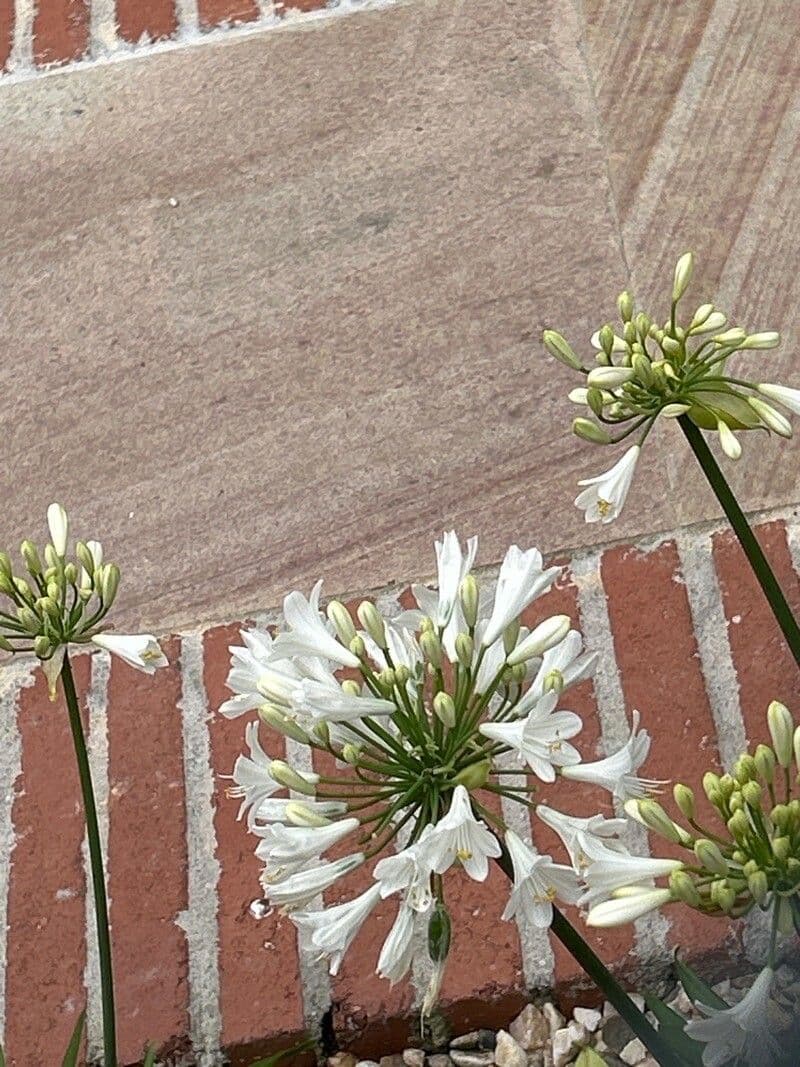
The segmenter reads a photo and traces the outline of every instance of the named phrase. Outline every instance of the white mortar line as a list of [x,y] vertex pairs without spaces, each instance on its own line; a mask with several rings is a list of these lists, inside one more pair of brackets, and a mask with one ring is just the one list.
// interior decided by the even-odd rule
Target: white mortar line
[[707,534],[690,536],[679,533],[676,540],[699,653],[701,668],[716,730],[719,755],[724,769],[728,772],[746,747],[746,733],[740,702],[738,679],[732,656],[719,581],[714,563],[711,536]]
[[216,838],[214,826],[213,781],[208,724],[209,712],[203,676],[204,659],[202,634],[186,634],[181,636],[180,660],[182,679],[180,706],[183,725],[183,748],[186,801],[188,859],[188,907],[177,919],[178,925],[186,932],[188,948],[190,1032],[199,1067],[216,1067],[223,1062],[220,1050],[222,1022],[219,996],[218,893],[220,865],[216,855]]
[[90,56],[95,58],[113,53],[119,44],[117,33],[116,0],[90,0]]
[[32,686],[36,680],[31,660],[17,660],[0,668],[0,1044],[4,1041],[5,1029],[6,968],[8,935],[8,895],[12,862],[11,857],[16,841],[12,817],[16,781],[22,773],[22,748],[18,725],[19,696],[22,689]]
[[800,578],[800,519],[797,514],[792,517],[786,519],[786,531],[787,541],[791,559],[795,570]]
[[[91,676],[89,690],[87,694],[88,732],[87,748],[97,810],[101,846],[104,859],[106,888],[108,892],[109,793],[107,716],[108,684],[110,669],[110,653],[100,651],[91,656]],[[101,977],[96,928],[96,916],[92,886],[92,871],[87,837],[82,844],[86,883],[85,905],[86,917],[86,953],[85,982],[87,997],[87,1062],[101,1062],[103,1054],[103,1033]]]
[[9,71],[20,76],[30,75],[34,69],[33,29],[36,9],[35,0],[15,0],[12,46],[7,65]]
[[[615,654],[614,643],[601,571],[602,552],[591,552],[575,557],[571,562],[571,572],[578,595],[578,606],[582,631],[587,649],[599,653],[599,659],[594,676],[594,687],[603,746],[607,754],[622,746],[630,735],[630,725],[625,709],[625,699]],[[654,912],[635,921],[635,954],[641,961],[654,962],[670,955],[668,936],[671,924],[668,918],[660,912]],[[650,855],[648,836],[644,828],[630,821],[625,841],[633,853],[644,856]]]
[[175,5],[178,25],[177,34],[178,41],[185,42],[199,35],[199,19],[198,0],[175,0]]

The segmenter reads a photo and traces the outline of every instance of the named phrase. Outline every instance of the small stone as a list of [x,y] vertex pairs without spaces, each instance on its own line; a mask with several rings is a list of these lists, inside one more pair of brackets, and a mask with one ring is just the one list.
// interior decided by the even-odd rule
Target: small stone
[[169,197],[168,203],[170,207],[175,208],[179,205],[178,199],[174,197]]
[[602,1016],[600,1012],[594,1009],[577,1006],[573,1011],[573,1018],[583,1025],[588,1032],[593,1033],[597,1030],[602,1020]]
[[490,1051],[460,1051],[451,1049],[450,1057],[455,1067],[491,1067],[494,1063],[494,1054]]
[[356,1056],[347,1052],[338,1052],[327,1059],[328,1067],[357,1067],[358,1062]]
[[[545,1049],[540,1049],[527,1053],[527,1067],[545,1067]],[[547,1052],[550,1057],[549,1062],[549,1067],[552,1067],[552,1056],[548,1048]]]
[[379,1062],[379,1067],[404,1067],[402,1055],[398,1054],[383,1056]]
[[511,1034],[504,1030],[500,1030],[496,1036],[496,1045],[494,1053],[494,1060],[497,1067],[527,1067],[527,1056],[525,1052]]
[[357,1063],[356,1067],[379,1067],[378,1061],[370,1060],[361,1060]]
[[569,1062],[576,1047],[572,1035],[568,1029],[565,1027],[557,1030],[553,1036],[552,1045],[552,1054],[554,1067],[563,1067]]
[[618,1053],[634,1038],[633,1032],[626,1022],[618,1015],[615,1015],[606,1020],[603,1026],[602,1033],[603,1040],[611,1051]]
[[474,1049],[479,1047],[480,1037],[480,1032],[476,1030],[463,1035],[457,1036],[450,1041],[450,1045],[451,1049]]
[[428,1067],[452,1067],[453,1061],[449,1055],[440,1053],[431,1055],[428,1058]]
[[546,1002],[542,1008],[542,1012],[548,1023],[550,1030],[551,1037],[555,1035],[556,1031],[564,1027],[566,1021],[564,1017],[555,1007],[552,1003]]
[[403,1063],[408,1067],[424,1067],[426,1062],[426,1058],[424,1050],[418,1049],[406,1049],[402,1055]]
[[525,1051],[533,1051],[544,1048],[550,1038],[550,1027],[547,1020],[539,1009],[532,1004],[528,1004],[510,1025],[509,1030],[510,1034]]
[[674,996],[668,1002],[668,1006],[674,1011],[683,1016],[688,1016],[691,1012],[693,1008],[693,1003],[681,986]]
[[603,1019],[605,1020],[614,1016],[618,1014],[616,1010],[610,1002],[605,1001],[603,1005],[602,1014]]
[[647,1055],[647,1050],[641,1039],[635,1038],[623,1047],[620,1053],[620,1059],[630,1067],[640,1064]]

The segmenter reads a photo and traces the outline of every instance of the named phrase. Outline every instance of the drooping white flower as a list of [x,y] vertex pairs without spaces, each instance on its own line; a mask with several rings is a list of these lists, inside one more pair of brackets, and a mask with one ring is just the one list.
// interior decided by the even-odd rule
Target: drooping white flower
[[498,841],[482,821],[475,819],[468,792],[463,785],[458,785],[453,792],[450,808],[446,815],[437,822],[424,844],[423,852],[431,870],[438,874],[443,873],[458,859],[468,875],[476,881],[484,881],[488,874],[488,858],[500,856],[501,851]]
[[228,788],[227,792],[230,797],[243,799],[237,817],[240,821],[248,811],[248,825],[252,828],[258,814],[258,806],[280,788],[269,772],[272,758],[264,752],[259,739],[259,725],[257,721],[248,723],[245,732],[245,739],[250,753],[249,757],[241,755],[236,760],[231,777],[236,785]]
[[52,503],[47,510],[47,520],[50,534],[50,538],[57,555],[63,559],[66,551],[69,527],[68,517],[64,508],[59,503]]
[[627,827],[626,819],[619,818],[607,819],[601,814],[583,818],[560,812],[543,804],[538,804],[535,810],[536,816],[558,834],[566,849],[573,867],[578,874],[583,875],[591,862],[604,858],[609,853],[628,854],[627,847],[617,838]]
[[640,452],[639,445],[632,445],[612,468],[596,477],[580,480],[578,484],[587,487],[578,496],[575,501],[576,506],[585,511],[585,522],[597,522],[608,523],[618,517],[624,505],[633,477]]
[[613,895],[617,890],[632,886],[646,885],[649,889],[654,879],[666,876],[677,870],[683,869],[684,865],[680,860],[609,853],[601,859],[592,862],[585,871],[584,878],[588,888],[581,898],[580,904],[591,904]]
[[66,651],[66,646],[62,645],[55,649],[53,653],[48,659],[41,661],[41,668],[47,682],[49,701],[55,702],[57,695],[57,684],[64,662]]
[[470,571],[476,555],[478,544],[477,536],[467,540],[467,552],[463,551],[456,532],[452,530],[445,533],[441,542],[435,542],[438,577],[438,601],[436,614],[433,619],[439,627],[445,627],[449,623],[458,599],[459,588],[463,579]]
[[283,613],[286,624],[289,629],[278,634],[273,643],[273,654],[275,658],[287,658],[293,656],[319,656],[346,667],[359,667],[358,657],[340,643],[330,632],[319,610],[319,602],[322,585],[321,579],[315,585],[308,600],[298,591],[293,591],[286,596],[283,603]]
[[336,683],[331,687],[324,683],[311,679],[303,679],[298,683],[295,695],[296,707],[303,713],[311,715],[314,719],[332,722],[346,722],[369,716],[391,715],[396,710],[396,705],[391,701],[370,695],[356,695],[348,693]]
[[505,840],[512,862],[514,874],[514,883],[508,903],[503,913],[502,919],[508,920],[519,914],[531,925],[541,928],[550,927],[553,915],[553,901],[557,898],[567,903],[576,904],[581,892],[577,876],[572,868],[554,863],[550,856],[539,854],[525,844],[513,830],[506,830]]
[[749,991],[739,1003],[726,1009],[713,1008],[696,1001],[696,1008],[708,1018],[691,1020],[685,1025],[685,1033],[693,1039],[707,1044],[702,1056],[704,1067],[722,1067],[742,1058],[749,1064],[765,1064],[777,1061],[779,1051],[769,1029],[770,1020],[769,1016],[770,994],[774,973],[770,967],[766,967],[758,975]]
[[288,909],[305,906],[318,894],[331,887],[337,880],[350,872],[363,863],[364,857],[362,853],[355,853],[330,862],[324,862],[300,871],[281,881],[276,884],[262,883],[266,896],[273,905],[281,905]]
[[168,661],[155,637],[148,634],[128,635],[104,634],[100,633],[91,639],[93,644],[119,657],[132,667],[149,675],[154,674],[156,669],[168,666]]
[[362,925],[381,898],[378,886],[373,886],[354,899],[332,907],[312,912],[296,912],[291,916],[296,925],[311,932],[311,943],[329,960],[329,971],[332,976],[337,974],[343,957]]
[[414,910],[407,903],[401,903],[394,923],[385,940],[380,953],[376,970],[380,977],[388,979],[393,985],[404,977],[413,962]]
[[[248,821],[248,829],[255,834],[262,828],[260,824],[285,823],[292,821],[292,812],[296,811],[297,801],[290,798],[278,798],[270,797],[256,801],[252,808],[251,817]],[[313,815],[325,818],[335,817],[345,812],[347,807],[345,802],[337,800],[319,800],[304,796],[303,807]]]
[[262,839],[256,850],[256,855],[265,862],[283,864],[299,860],[315,859],[357,829],[360,824],[355,817],[334,822],[327,826],[313,827],[289,826],[274,824],[255,830]]
[[430,882],[431,870],[427,847],[427,843],[434,829],[429,823],[424,829],[418,841],[395,854],[384,857],[376,864],[373,874],[381,889],[381,895],[385,898],[398,892],[405,891],[405,900],[408,907],[417,912],[425,912],[431,907],[432,897]]
[[493,609],[482,638],[482,645],[489,646],[499,639],[508,625],[516,619],[535,598],[546,591],[561,572],[560,566],[542,570],[543,559],[540,552],[535,548],[525,551],[513,544],[507,551],[499,571]]
[[264,703],[265,698],[259,687],[259,680],[264,673],[270,670],[273,640],[269,632],[256,629],[239,631],[246,647],[230,646],[231,666],[226,682],[227,687],[232,690],[235,695],[224,702],[218,710],[225,718],[234,718],[246,712],[257,708]]
[[764,383],[758,386],[758,391],[764,395],[777,402],[796,415],[800,415],[800,389],[789,388],[778,384]]
[[591,908],[585,920],[588,926],[598,928],[607,928],[630,923],[668,903],[673,899],[670,889],[646,889],[604,901]]
[[534,704],[548,691],[562,692],[591,675],[598,658],[596,653],[581,653],[583,644],[581,634],[576,630],[571,630],[564,639],[544,653],[541,663],[531,684],[516,708],[516,713],[520,716],[527,713]]
[[579,733],[583,726],[581,718],[571,711],[555,711],[559,695],[553,692],[544,695],[532,708],[526,718],[505,722],[488,722],[480,725],[480,733],[513,748],[541,780],[551,782],[556,779],[554,768],[580,763],[580,754],[567,740]]
[[632,717],[632,728],[630,738],[622,748],[615,753],[599,761],[564,767],[561,773],[563,777],[596,785],[608,790],[622,804],[626,799],[643,797],[663,783],[656,780],[637,778],[636,773],[649,754],[651,739],[646,729],[637,733],[640,718],[638,711],[634,710]]

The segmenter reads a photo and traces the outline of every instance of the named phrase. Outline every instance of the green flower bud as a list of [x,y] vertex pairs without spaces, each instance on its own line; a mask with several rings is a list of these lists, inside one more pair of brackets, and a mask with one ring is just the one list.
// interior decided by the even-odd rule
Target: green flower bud
[[510,680],[520,685],[524,682],[527,672],[525,663],[519,663],[513,665],[510,669]]
[[762,788],[757,781],[749,781],[744,784],[742,788],[742,795],[748,806],[755,809],[760,808],[762,797]]
[[759,870],[748,877],[747,881],[748,889],[756,904],[761,905],[765,902],[768,894],[769,888],[767,877],[763,870]]
[[357,697],[361,695],[361,686],[355,679],[347,679],[341,683],[341,690],[347,695]]
[[6,637],[0,635],[0,650],[7,652],[14,653],[14,647]]
[[617,304],[621,319],[626,323],[630,322],[632,317],[634,304],[632,295],[628,291],[624,291],[618,295]]
[[503,633],[503,638],[504,650],[507,656],[513,651],[517,644],[520,631],[520,621],[518,617],[508,625]]
[[741,843],[746,839],[750,832],[750,824],[747,816],[743,810],[736,810],[727,823],[728,830],[737,842]]
[[37,599],[36,606],[40,613],[47,616],[54,622],[60,622],[61,616],[61,612],[59,606],[53,598],[48,596]]
[[694,794],[691,788],[681,783],[677,783],[673,789],[673,796],[677,806],[686,819],[692,821],[695,817],[696,811]]
[[573,422],[572,430],[575,435],[582,439],[593,443],[602,444],[606,444],[610,442],[610,433],[589,420],[578,416]]
[[61,587],[55,582],[49,582],[46,590],[48,598],[54,601],[59,601],[61,594]]
[[33,600],[33,593],[31,588],[27,581],[20,577],[14,577],[13,581],[15,589],[20,596],[30,604]]
[[48,543],[44,548],[44,552],[45,562],[48,568],[58,570],[60,563],[59,557],[53,545]]
[[[661,349],[669,356],[676,356],[681,350],[681,344],[675,339],[666,335],[661,342]],[[669,375],[668,365],[664,365],[664,372]]]
[[790,854],[792,846],[791,838],[787,836],[780,836],[772,839],[771,845],[773,853],[778,861],[785,862],[788,858]]
[[11,561],[9,555],[4,551],[0,551],[0,574],[10,579],[13,577],[13,573]]
[[421,650],[424,656],[435,669],[440,669],[442,664],[442,647],[438,636],[434,631],[428,630],[421,634],[419,641]]
[[702,781],[704,791],[709,799],[711,799],[710,794],[711,790],[718,792],[720,792],[720,777],[714,773],[709,771],[704,774]]
[[4,572],[0,571],[0,592],[12,597],[16,588],[12,577],[8,575]]
[[347,741],[342,747],[341,754],[343,761],[351,765],[357,765],[360,753],[360,746]]
[[438,692],[433,700],[433,709],[436,715],[447,728],[451,729],[455,724],[456,719],[454,702],[451,696],[447,693],[443,692]]
[[648,386],[652,384],[653,378],[650,361],[646,355],[636,352],[632,358],[632,368],[636,377],[643,385]]
[[395,677],[397,686],[402,689],[406,686],[410,678],[410,669],[404,664],[400,664],[395,669]]
[[774,751],[768,746],[760,743],[755,750],[754,760],[758,774],[768,785],[773,783],[776,760]]
[[478,584],[473,575],[468,575],[462,580],[459,591],[462,610],[467,626],[471,629],[476,625],[478,612],[479,600],[479,589]]
[[680,257],[676,265],[674,274],[672,294],[672,303],[675,304],[679,301],[685,292],[690,282],[693,271],[693,256],[691,252],[687,252]]
[[68,585],[75,585],[78,575],[77,566],[72,562],[65,564],[64,573],[65,580]]
[[711,899],[719,907],[721,911],[727,914],[731,911],[735,903],[736,895],[735,891],[725,879],[721,881],[712,883]]
[[754,859],[750,858],[744,863],[742,869],[742,873],[746,879],[748,878],[760,869],[758,862]]
[[323,827],[331,824],[331,820],[301,802],[294,801],[287,804],[285,809],[285,813],[287,821],[294,826],[313,827]]
[[324,721],[317,721],[312,728],[312,735],[326,747],[330,744],[330,731],[329,724]]
[[47,659],[51,654],[53,650],[49,638],[43,635],[39,635],[34,640],[33,647],[35,655],[41,659]]
[[754,758],[745,752],[736,762],[733,769],[733,775],[737,783],[741,785],[754,779],[757,777],[757,769]]
[[781,340],[780,333],[776,331],[766,331],[746,336],[741,345],[741,349],[752,350],[772,349],[779,345]]
[[75,544],[75,556],[91,578],[94,575],[95,565],[94,557],[85,542],[78,540]]
[[487,759],[482,761],[469,764],[458,773],[452,780],[453,785],[463,785],[469,790],[482,788],[488,780],[489,774],[491,770],[491,761]]
[[327,606],[326,613],[329,620],[333,625],[340,640],[348,648],[351,641],[357,636],[355,627],[349,613],[343,604],[337,600],[331,600]]
[[717,844],[707,839],[698,839],[694,845],[694,853],[702,867],[711,872],[726,877],[730,869]]
[[555,668],[548,672],[544,679],[543,690],[545,693],[552,692],[559,694],[563,691],[565,683],[563,673],[559,670]]
[[309,739],[308,734],[293,720],[287,716],[279,709],[269,704],[264,704],[258,710],[259,718],[269,727],[281,734],[308,745]]
[[422,616],[419,625],[419,631],[421,634],[429,631],[435,631],[435,626],[432,619],[428,616]]
[[396,683],[396,674],[393,668],[388,668],[388,667],[380,671],[377,677],[380,684],[383,688],[389,691],[393,690]]
[[638,812],[643,822],[647,827],[656,832],[666,839],[674,843],[680,843],[681,835],[678,828],[660,804],[652,799],[647,798],[638,801]]
[[366,652],[366,648],[364,640],[360,635],[356,635],[349,643],[349,650],[360,659],[364,659]]
[[800,879],[800,858],[792,857],[787,858],[786,865],[788,875],[797,883],[797,880]]
[[736,783],[730,774],[724,774],[719,780],[719,788],[724,799],[730,798],[736,788]]
[[736,849],[732,852],[731,857],[734,863],[744,866],[748,859],[748,854],[738,849]]
[[603,325],[599,332],[599,342],[602,349],[605,354],[610,357],[614,348],[614,329],[609,323]]
[[363,627],[380,649],[385,650],[388,646],[384,621],[374,604],[369,601],[362,601],[357,610],[357,616]]
[[589,387],[586,393],[586,402],[590,409],[596,416],[600,417],[603,411],[604,405],[604,394],[602,390],[596,387]]
[[622,336],[626,344],[633,346],[638,340],[638,333],[635,324],[631,321],[625,321]]
[[746,333],[742,328],[736,327],[715,336],[712,339],[715,344],[722,346],[740,345],[746,338]]
[[675,899],[680,900],[692,907],[700,907],[700,896],[698,892],[693,879],[688,873],[682,870],[675,870],[670,874],[669,881],[669,887]]
[[775,754],[779,764],[785,769],[790,766],[793,754],[793,738],[795,727],[792,715],[786,706],[778,701],[772,701],[768,707],[767,720]]
[[776,804],[770,812],[770,820],[777,829],[784,832],[789,826],[791,819],[791,813],[789,807],[784,804]]
[[689,332],[704,324],[714,310],[714,304],[707,303],[698,307],[689,325]]
[[41,630],[42,622],[40,618],[32,608],[25,606],[18,609],[16,613],[17,619],[25,628],[30,633],[37,633]]
[[544,330],[542,337],[543,344],[551,355],[567,366],[574,370],[580,371],[582,367],[580,360],[564,337],[555,330]]
[[742,793],[741,791],[737,790],[733,792],[728,801],[728,808],[730,812],[733,812],[741,810],[745,804]]
[[459,633],[455,640],[455,648],[457,657],[459,662],[463,667],[468,668],[471,666],[474,653],[474,641],[467,633]]
[[114,564],[108,564],[102,566],[102,580],[101,595],[104,606],[108,607],[114,602],[120,582],[120,572],[118,567]]
[[431,960],[434,964],[441,964],[446,960],[449,953],[451,937],[451,923],[448,911],[443,901],[436,899],[428,924],[428,953]]
[[36,545],[31,540],[24,540],[21,544],[20,549],[20,553],[24,563],[29,572],[34,575],[39,575],[42,571],[42,565]]
[[310,779],[303,777],[284,761],[280,760],[272,760],[269,766],[269,774],[277,783],[291,790],[313,797],[316,791],[315,784],[318,779],[316,775],[310,776]]

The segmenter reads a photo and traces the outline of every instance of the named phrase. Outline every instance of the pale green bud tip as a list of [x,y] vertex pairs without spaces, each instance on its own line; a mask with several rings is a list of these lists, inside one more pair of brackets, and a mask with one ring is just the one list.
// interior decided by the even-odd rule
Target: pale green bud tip
[[29,540],[24,540],[21,544],[20,549],[20,553],[27,569],[33,574],[39,574],[42,570],[42,564],[35,544]]
[[491,760],[484,760],[479,762],[473,763],[462,769],[452,780],[453,785],[463,785],[469,790],[482,788],[488,780],[491,769]]
[[681,835],[678,828],[659,803],[650,799],[643,799],[638,802],[638,810],[642,820],[646,826],[666,839],[674,843],[680,843]]
[[479,588],[475,577],[471,575],[467,575],[461,583],[459,592],[462,609],[467,626],[471,628],[475,626],[477,621],[479,596]]
[[118,567],[113,564],[103,565],[102,572],[102,598],[104,605],[108,606],[114,601],[119,586],[120,578],[120,572]]
[[360,622],[369,635],[382,650],[388,648],[384,622],[374,604],[369,601],[364,601],[358,607],[357,614]]
[[779,332],[775,331],[766,331],[746,336],[741,346],[744,349],[771,349],[776,347],[780,344],[781,338]]
[[746,803],[752,808],[759,808],[762,798],[762,791],[761,787],[757,781],[752,780],[745,783],[742,787],[742,796]]
[[618,295],[617,304],[621,319],[627,324],[631,320],[633,313],[633,298],[629,291],[624,291]]
[[441,644],[437,635],[433,630],[427,630],[421,634],[419,641],[420,647],[424,656],[434,668],[440,668],[442,663],[442,651]]
[[461,665],[467,668],[471,666],[474,653],[474,641],[467,633],[460,633],[455,640],[455,649],[458,660]]
[[762,744],[758,744],[754,757],[754,762],[759,776],[768,784],[773,783],[776,760],[775,754],[769,746]]
[[68,533],[68,518],[65,510],[59,503],[53,503],[47,509],[47,519],[51,540],[57,555],[63,558],[66,552]]
[[433,705],[434,712],[444,725],[451,729],[455,724],[456,717],[454,701],[450,695],[444,692],[438,692],[434,698]]
[[604,366],[595,368],[590,371],[587,380],[589,387],[601,389],[613,389],[633,379],[635,375],[635,370],[631,367]]
[[746,338],[746,332],[741,328],[735,327],[713,337],[713,342],[718,345],[722,346],[741,345]]
[[269,774],[277,783],[291,790],[311,796],[315,794],[315,786],[319,776],[310,774],[302,776],[282,760],[272,760],[269,766]]
[[735,461],[741,457],[742,451],[742,447],[736,436],[725,421],[719,420],[717,426],[721,446],[723,451],[728,458]]
[[281,734],[302,743],[308,744],[308,734],[297,723],[278,708],[268,704],[264,704],[258,710],[259,717],[265,724]]
[[572,369],[581,371],[581,363],[578,357],[564,337],[556,331],[550,330],[544,330],[542,337],[543,343],[548,351],[552,356]]
[[512,667],[517,664],[522,664],[535,657],[540,656],[563,640],[569,632],[571,627],[570,617],[566,615],[555,615],[544,620],[531,631],[508,656],[507,661]]
[[40,635],[35,638],[33,646],[35,655],[42,660],[46,658],[52,653],[52,647],[49,639],[46,636]]
[[349,613],[343,604],[337,600],[333,600],[328,605],[326,611],[327,616],[334,627],[340,640],[348,647],[353,639],[357,636],[355,627]]
[[361,696],[361,688],[358,682],[353,679],[347,679],[341,683],[341,688],[344,693],[350,696]]
[[767,713],[767,721],[776,757],[781,767],[785,769],[789,767],[792,759],[793,751],[793,738],[795,726],[792,715],[786,706],[778,701],[773,701],[769,706]]
[[677,806],[686,819],[691,820],[695,818],[695,798],[694,793],[691,788],[681,783],[677,783],[673,789],[673,794],[675,802]]
[[364,657],[366,653],[366,648],[364,640],[360,635],[356,635],[349,643],[349,650],[360,659]]
[[573,433],[580,438],[593,443],[604,444],[608,444],[611,439],[610,434],[606,430],[587,419],[579,417],[573,421],[572,428]]
[[747,398],[749,404],[768,429],[787,439],[793,436],[792,426],[788,419],[767,402],[758,397],[751,396]]
[[698,892],[693,879],[688,873],[682,870],[677,870],[672,872],[669,879],[669,886],[674,898],[682,901],[692,907],[698,907],[700,904],[700,896]]
[[331,820],[310,808],[306,805],[299,802],[291,802],[286,805],[285,813],[287,821],[293,825],[307,827],[323,827],[331,824]]
[[10,579],[13,573],[11,561],[9,555],[4,551],[0,551],[0,574]]
[[775,837],[772,841],[772,851],[776,858],[781,862],[785,862],[789,857],[792,847],[792,839],[788,836],[783,836]]
[[694,845],[694,851],[695,855],[702,866],[713,873],[720,875],[724,877],[728,874],[728,865],[719,848],[714,842],[706,839],[698,839]]
[[760,905],[764,903],[768,895],[769,887],[767,877],[764,871],[758,870],[748,877],[747,882],[750,893],[756,903]]
[[672,298],[673,303],[677,303],[681,298],[685,292],[690,282],[692,275],[694,262],[692,252],[687,252],[681,256],[676,265],[674,275]]
[[359,756],[360,750],[359,746],[349,742],[344,744],[342,751],[342,759],[347,763],[351,765],[357,764]]

